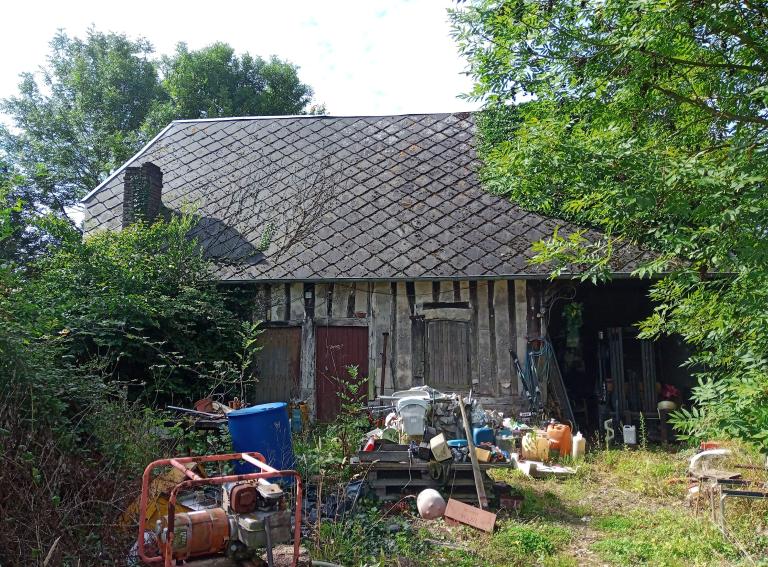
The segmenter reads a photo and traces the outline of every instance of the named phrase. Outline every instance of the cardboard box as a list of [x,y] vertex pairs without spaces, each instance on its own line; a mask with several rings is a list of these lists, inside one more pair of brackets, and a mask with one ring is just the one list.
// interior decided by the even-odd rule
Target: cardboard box
[[443,434],[442,433],[429,440],[430,447],[432,454],[437,461],[443,461],[452,459],[452,454]]
[[475,447],[475,453],[479,462],[486,463],[490,462],[491,456],[491,451],[481,448]]

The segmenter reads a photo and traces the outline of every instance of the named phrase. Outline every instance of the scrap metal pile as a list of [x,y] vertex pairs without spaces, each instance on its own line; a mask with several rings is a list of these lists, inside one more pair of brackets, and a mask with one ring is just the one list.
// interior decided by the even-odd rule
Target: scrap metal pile
[[[565,461],[570,462],[584,455],[585,441],[580,433],[573,437],[570,425],[557,423],[553,420],[541,428],[504,416],[501,412],[485,409],[477,398],[442,393],[428,386],[422,386],[380,397],[369,405],[369,410],[380,415],[380,426],[368,432],[353,464],[366,472],[369,484],[380,498],[391,500],[427,487],[448,492],[455,498],[467,502],[479,502],[482,508],[486,497],[482,493],[494,484],[485,472],[494,467],[519,468],[532,476],[574,473],[573,468],[556,464]],[[499,486],[493,492],[499,496]]]

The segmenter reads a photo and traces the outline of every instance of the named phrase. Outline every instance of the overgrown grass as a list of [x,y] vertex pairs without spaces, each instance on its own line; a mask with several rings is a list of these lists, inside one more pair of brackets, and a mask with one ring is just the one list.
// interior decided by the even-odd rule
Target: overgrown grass
[[639,510],[626,514],[604,516],[596,519],[593,526],[606,536],[590,546],[605,560],[617,565],[683,566],[698,565],[734,565],[740,558],[738,550],[727,542],[719,531],[707,520],[692,517],[689,512],[682,510],[661,510],[657,511]]

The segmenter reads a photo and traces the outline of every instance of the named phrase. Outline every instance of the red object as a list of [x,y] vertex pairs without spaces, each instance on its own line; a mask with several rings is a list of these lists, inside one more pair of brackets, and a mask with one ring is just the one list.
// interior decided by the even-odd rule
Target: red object
[[349,366],[357,366],[360,385],[357,391],[359,401],[364,404],[368,394],[368,328],[355,326],[347,327],[331,327],[317,326],[316,331],[316,397],[317,421],[327,423],[334,421],[341,411],[341,399],[339,395],[349,391],[343,384],[351,380],[347,368]]
[[257,502],[257,490],[255,486],[251,484],[238,484],[231,489],[229,495],[231,509],[238,514],[245,514],[253,512],[256,508]]
[[371,438],[369,438],[365,445],[363,449],[364,452],[370,452],[374,450],[375,444],[375,440],[372,436]]
[[721,448],[721,444],[719,442],[713,441],[703,441],[700,445],[700,450],[703,451],[717,449]]
[[[177,514],[175,518],[176,529],[181,528],[186,537],[178,539],[174,547],[173,558],[178,561],[185,560],[189,558],[220,553],[225,549],[227,542],[230,538],[230,529],[229,522],[226,512],[221,508],[208,509]],[[167,519],[163,518],[163,523],[162,527],[166,527]]]
[[547,428],[547,437],[549,438],[550,448],[554,449],[559,451],[561,456],[566,456],[571,454],[572,446],[572,433],[569,425],[556,423],[554,424],[549,424]]
[[[175,555],[179,547],[183,548],[185,557],[191,557],[191,552],[187,548],[191,542],[184,542],[174,545],[175,528],[177,516],[175,512],[176,503],[179,491],[202,485],[221,485],[226,483],[291,476],[295,478],[296,490],[294,540],[294,552],[291,566],[297,567],[300,555],[301,531],[301,513],[303,493],[301,476],[294,470],[277,470],[266,464],[264,457],[258,452],[161,459],[150,463],[145,470],[142,479],[142,490],[140,500],[138,539],[138,551],[140,559],[147,564],[163,563],[164,567],[171,567],[180,558]],[[166,543],[158,542],[161,554],[157,556],[148,556],[145,547],[144,534],[146,530],[146,512],[148,503],[150,479],[155,468],[172,466],[184,474],[187,479],[174,486],[170,493],[168,506]],[[211,462],[232,461],[243,460],[259,468],[263,472],[202,478],[184,465],[190,463],[197,464]],[[194,520],[200,523],[210,522],[210,529],[201,531],[201,542],[207,534],[209,544],[216,546],[222,526],[217,519],[206,519],[202,516]],[[185,515],[179,514],[180,526],[189,519],[190,513]]]

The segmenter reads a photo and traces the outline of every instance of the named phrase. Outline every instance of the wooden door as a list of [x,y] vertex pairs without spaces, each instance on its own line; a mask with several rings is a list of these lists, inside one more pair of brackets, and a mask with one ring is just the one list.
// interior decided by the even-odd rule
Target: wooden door
[[428,384],[436,389],[446,391],[464,391],[471,386],[469,324],[463,321],[437,320],[432,320],[427,323],[426,341]]
[[341,409],[341,400],[338,394],[344,390],[344,382],[350,381],[347,366],[358,366],[358,381],[360,385],[358,391],[361,401],[367,399],[368,355],[368,328],[359,326],[341,327],[323,327],[316,327],[316,396],[317,420],[321,422],[332,422],[338,415]]
[[299,397],[301,349],[301,329],[297,327],[283,327],[281,328],[267,328],[261,336],[260,341],[262,348],[256,355],[256,376],[259,380],[254,398],[254,403],[286,402]]

